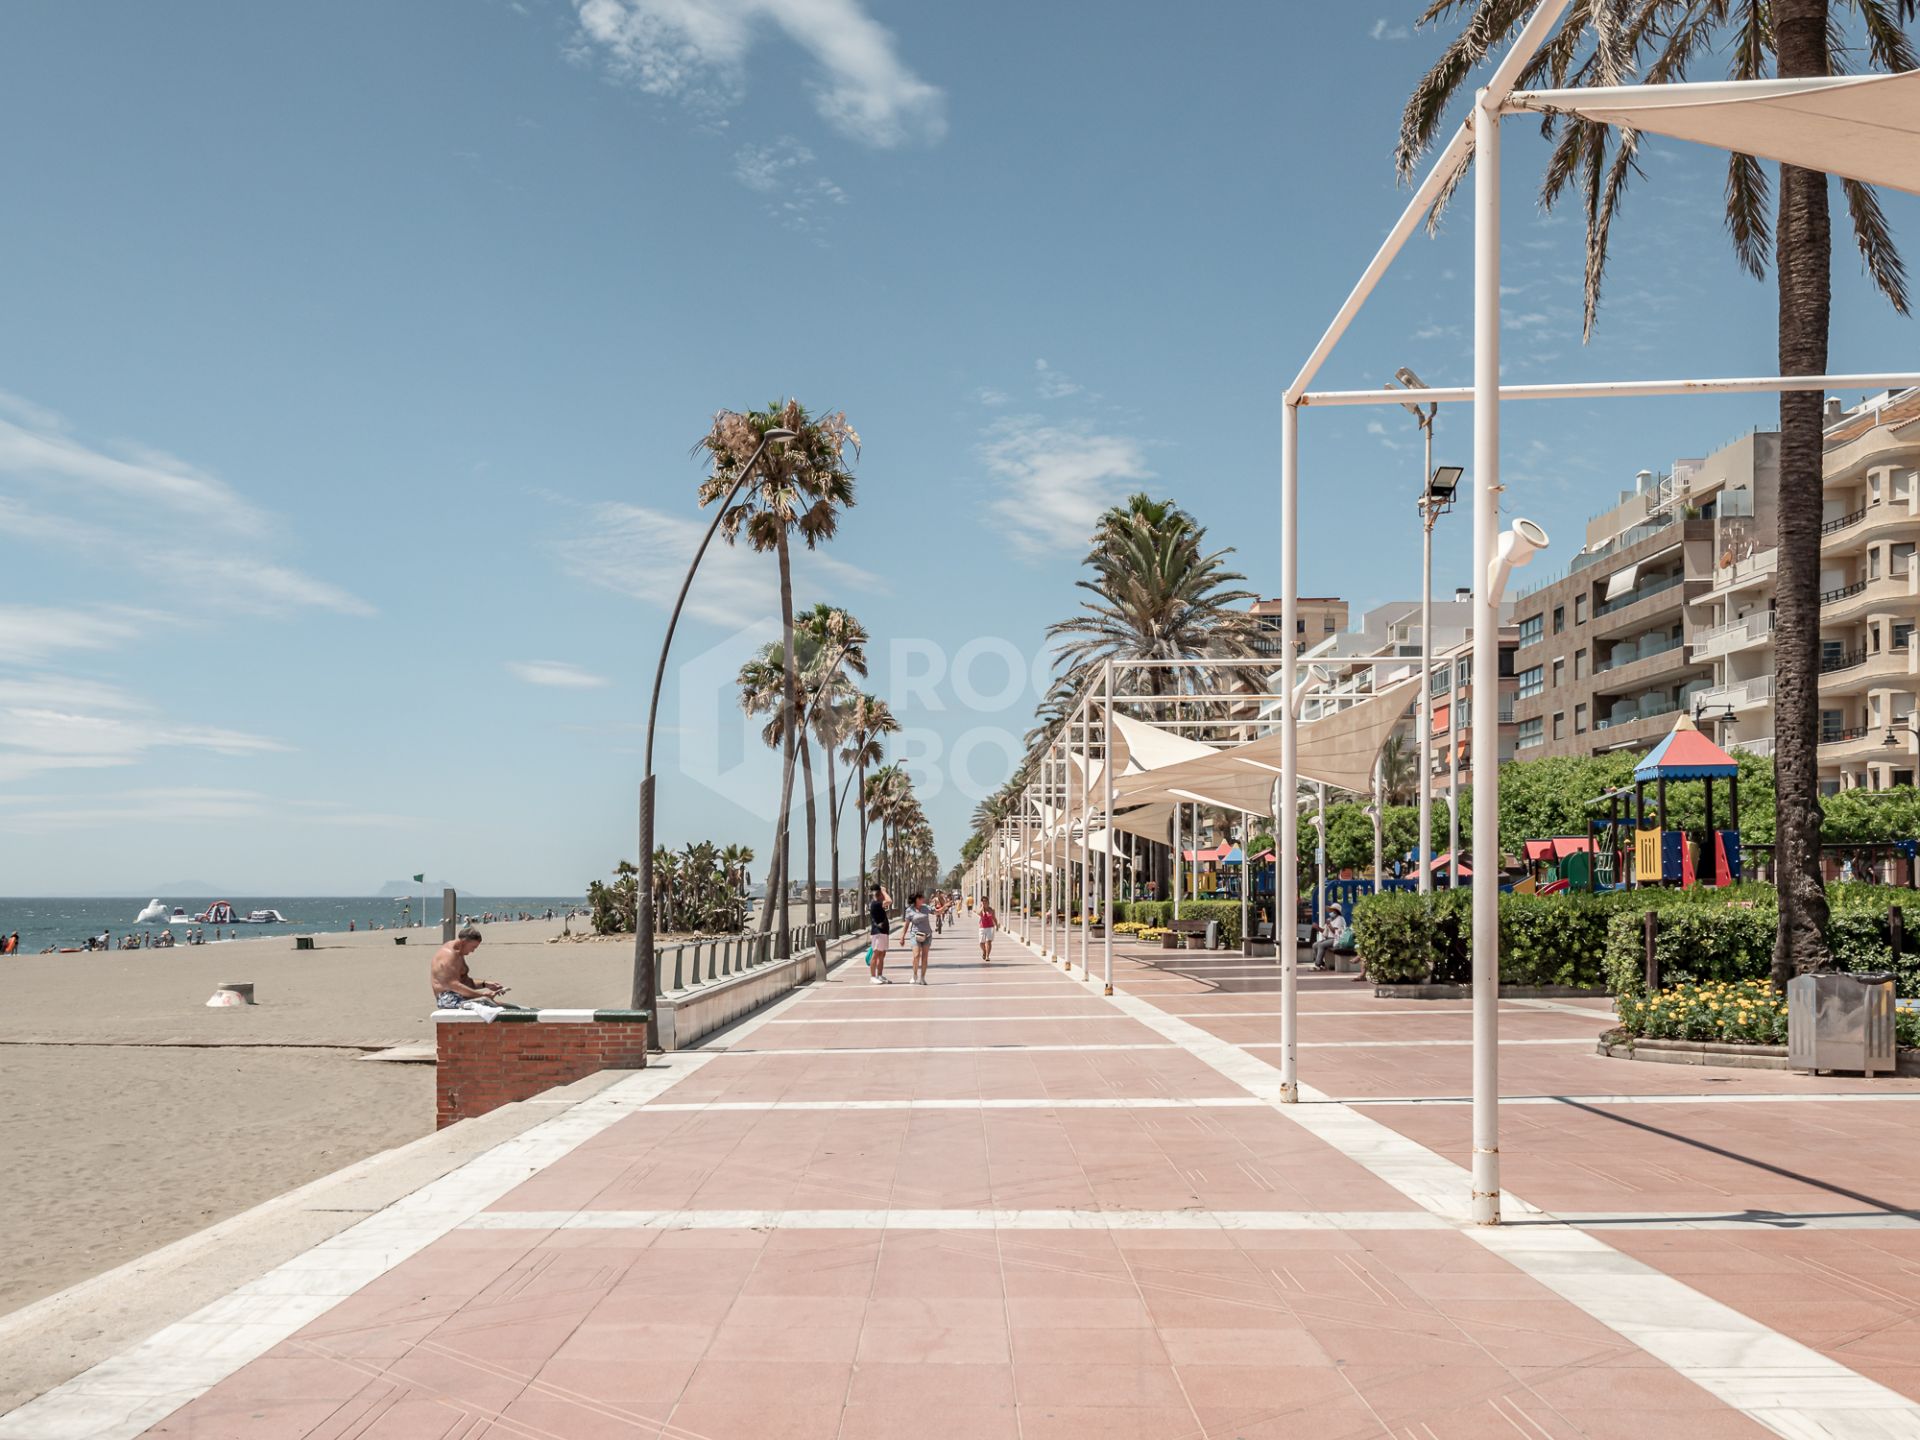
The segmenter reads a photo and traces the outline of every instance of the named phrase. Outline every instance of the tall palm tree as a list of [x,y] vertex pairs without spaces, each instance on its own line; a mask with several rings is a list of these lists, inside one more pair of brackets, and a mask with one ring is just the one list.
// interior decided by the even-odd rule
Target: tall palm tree
[[839,811],[834,770],[836,746],[841,742],[838,702],[851,692],[848,676],[866,677],[868,633],[848,610],[819,602],[795,621],[808,653],[801,669],[806,697],[802,720],[801,755],[807,807],[809,892],[808,923],[815,922],[815,799],[809,735],[819,738],[824,753],[829,817],[829,839],[832,905],[831,914],[837,922],[840,906],[839,844]]
[[[725,498],[755,454],[767,429],[784,428],[796,438],[765,449],[759,466],[721,517],[721,530],[730,544],[744,538],[751,549],[777,556],[782,627],[783,687],[786,714],[798,714],[790,536],[796,532],[810,550],[835,535],[840,511],[853,506],[855,482],[846,457],[858,454],[860,439],[841,411],[815,419],[794,399],[754,412],[720,411],[696,447],[710,456],[713,469],[698,491],[702,507]],[[783,736],[783,773],[771,881],[778,876],[781,955],[785,954],[788,925],[788,839],[798,726],[787,726]],[[773,907],[770,903],[762,915],[762,932],[771,927]]]
[[899,730],[899,725],[886,702],[868,694],[858,694],[846,706],[844,742],[840,757],[850,768],[850,777],[857,776],[857,788],[854,793],[859,827],[861,890],[864,897],[868,885],[867,870],[869,811],[866,801],[869,769],[877,766],[884,755],[884,737]]
[[910,777],[898,763],[878,767],[866,780],[862,794],[863,805],[869,819],[880,827],[881,882],[893,893],[900,881],[893,864],[898,857],[892,839],[917,808]]
[[732,893],[733,918],[732,927],[736,932],[745,929],[744,905],[750,884],[749,868],[755,857],[752,848],[738,844],[730,844],[721,851],[719,858]]
[[[1093,573],[1075,584],[1092,596],[1075,615],[1048,628],[1048,636],[1063,641],[1057,656],[1070,692],[1078,692],[1106,659],[1187,660],[1252,653],[1252,619],[1244,605],[1257,598],[1252,592],[1230,587],[1245,577],[1223,567],[1230,548],[1208,553],[1204,548],[1205,529],[1175,505],[1141,494],[1100,517],[1085,564]],[[1149,668],[1140,687],[1153,694],[1163,694],[1168,672]]]
[[[1681,82],[1695,57],[1724,38],[1734,79],[1823,77],[1844,71],[1843,23],[1849,13],[1859,22],[1871,64],[1888,72],[1914,69],[1917,55],[1903,27],[1915,18],[1920,0],[1576,0],[1537,55],[1521,73],[1522,88],[1545,79],[1551,86]],[[1781,393],[1775,642],[1776,844],[1780,914],[1772,969],[1776,984],[1831,962],[1824,935],[1829,910],[1819,863],[1820,814],[1817,777],[1820,527],[1822,509],[1824,396],[1816,392]],[[1827,373],[1832,247],[1827,175],[1783,164],[1772,220],[1767,172],[1753,156],[1729,156],[1725,217],[1738,264],[1758,280],[1775,264],[1778,296],[1778,362],[1782,375]],[[1541,190],[1547,209],[1576,189],[1586,218],[1585,330],[1590,335],[1596,318],[1613,217],[1637,163],[1638,133],[1577,117],[1547,117],[1544,129],[1555,142]],[[1420,24],[1459,16],[1463,28],[1415,89],[1404,112],[1397,158],[1402,176],[1409,176],[1473,69],[1525,19],[1535,0],[1426,0]],[[1874,190],[1864,184],[1841,182],[1854,234],[1870,279],[1900,314],[1909,313],[1904,268]]]

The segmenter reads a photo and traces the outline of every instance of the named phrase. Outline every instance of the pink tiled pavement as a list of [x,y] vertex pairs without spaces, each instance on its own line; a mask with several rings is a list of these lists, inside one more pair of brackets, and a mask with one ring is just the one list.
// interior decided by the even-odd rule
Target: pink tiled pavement
[[[459,1229],[404,1262],[149,1432],[196,1437],[601,1437],[1120,1437],[1330,1437],[1712,1440],[1768,1433],[1462,1234],[1410,1228],[1361,1230]],[[988,971],[957,936],[938,945],[933,986],[872,987],[849,965],[732,1048],[659,1096],[657,1106],[863,1100],[1184,1100],[1194,1108],[637,1110],[547,1167],[496,1203],[495,1212],[1001,1209],[1416,1211],[1408,1198],[1272,1109],[1205,1104],[1246,1095],[1209,1066],[1009,942]],[[1728,1204],[1859,1208],[1822,1185],[1877,1195],[1920,1194],[1906,1105],[1703,1104],[1648,1107],[1511,1106],[1504,1114],[1508,1187],[1536,1202],[1586,1210],[1706,1209]],[[1610,1242],[1908,1394],[1918,1394],[1920,1231],[1787,1235],[1607,1230]],[[1377,1043],[1465,1038],[1468,1008],[1375,1001],[1367,987],[1315,976],[1302,985],[1302,1040],[1372,1043],[1301,1051],[1302,1077],[1335,1095],[1464,1095],[1467,1048]],[[1217,1036],[1256,1047],[1279,1039],[1273,987],[1265,976],[1188,979],[1121,958],[1118,983]],[[1508,1087],[1548,1094],[1708,1093],[1713,1076],[1599,1059],[1581,1046],[1505,1046]],[[1465,1107],[1375,1105],[1364,1112],[1449,1157],[1462,1158]],[[1594,1015],[1509,1008],[1508,1039],[1582,1037],[1605,1025]],[[1747,1094],[1803,1093],[1808,1081],[1770,1075],[1731,1081]]]

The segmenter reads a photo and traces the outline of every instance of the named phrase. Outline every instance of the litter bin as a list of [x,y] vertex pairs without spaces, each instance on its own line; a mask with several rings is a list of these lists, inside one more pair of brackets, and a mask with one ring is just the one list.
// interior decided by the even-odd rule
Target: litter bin
[[1894,1012],[1894,976],[1890,973],[1813,972],[1795,978],[1788,983],[1789,1068],[1801,1072],[1858,1071],[1870,1078],[1877,1072],[1891,1074],[1896,1068]]
[[1205,948],[1210,951],[1220,948],[1221,944],[1221,926],[1219,920],[1208,920],[1206,925],[1205,940]]

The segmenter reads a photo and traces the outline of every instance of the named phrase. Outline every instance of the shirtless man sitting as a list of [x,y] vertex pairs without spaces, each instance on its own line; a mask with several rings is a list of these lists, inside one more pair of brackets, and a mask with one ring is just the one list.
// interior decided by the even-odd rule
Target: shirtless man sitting
[[468,967],[468,958],[482,943],[481,933],[476,928],[468,927],[461,930],[455,939],[440,947],[431,961],[430,978],[437,1006],[441,1009],[479,1009],[481,1004],[499,1004],[498,998],[507,988],[497,983],[473,978]]

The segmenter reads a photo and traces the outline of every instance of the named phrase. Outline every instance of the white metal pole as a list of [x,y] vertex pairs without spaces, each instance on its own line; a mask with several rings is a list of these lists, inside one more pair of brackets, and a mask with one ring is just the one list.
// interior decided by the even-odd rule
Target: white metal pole
[[1499,880],[1500,872],[1498,765],[1498,617],[1491,577],[1500,524],[1500,350],[1501,212],[1499,113],[1487,91],[1480,91],[1474,113],[1475,154],[1474,495],[1474,607],[1472,701],[1475,741],[1472,924],[1472,1217],[1477,1224],[1500,1223],[1498,1091]]
[[1251,864],[1250,855],[1251,827],[1249,814],[1242,810],[1239,847],[1242,855],[1240,878],[1240,888],[1242,892],[1241,938],[1243,955],[1251,954],[1247,944],[1252,938],[1250,915]]
[[1039,761],[1044,825],[1042,839],[1043,868],[1041,886],[1043,913],[1040,929],[1042,954],[1052,956],[1053,875],[1052,866],[1053,842],[1058,812],[1054,802],[1051,765],[1051,744]]
[[[1418,837],[1416,851],[1419,863],[1417,885],[1418,893],[1429,894],[1432,888],[1432,855],[1431,844],[1432,814],[1432,567],[1433,517],[1425,500],[1424,490],[1420,511],[1423,529],[1422,651],[1421,682],[1418,704],[1419,744]],[[1430,421],[1425,426],[1427,475],[1432,475],[1432,426]]]
[[1449,687],[1449,878],[1448,889],[1457,889],[1459,881],[1459,753],[1464,728],[1461,722],[1458,687],[1458,655],[1452,655],[1448,661]]
[[1090,719],[1086,712],[1090,701],[1089,697],[1082,701],[1079,726],[1081,751],[1082,795],[1082,818],[1080,828],[1080,880],[1078,913],[1080,918],[1080,965],[1083,975],[1087,974],[1089,955],[1088,938],[1092,875],[1090,839],[1091,835],[1090,817],[1091,805],[1091,744]]
[[1115,846],[1113,821],[1115,797],[1114,786],[1112,702],[1113,698],[1113,667],[1110,659],[1105,665],[1105,695],[1102,761],[1103,777],[1103,840],[1106,848],[1103,869],[1102,913],[1104,918],[1103,933],[1104,994],[1112,996],[1113,934],[1115,911],[1113,900],[1113,884],[1115,864]]
[[[1281,978],[1281,1013],[1280,1100],[1286,1103],[1298,1102],[1297,1049],[1298,761],[1296,705],[1297,659],[1294,640],[1298,613],[1298,406],[1285,399],[1281,415],[1281,491],[1280,502],[1282,615],[1282,693],[1289,698],[1282,715],[1282,764],[1276,844],[1279,856],[1279,882],[1275,898],[1275,938]],[[1322,341],[1323,348],[1330,348],[1331,338]]]
[[1171,817],[1172,835],[1171,877],[1172,899],[1172,918],[1177,921],[1180,917],[1183,883],[1183,869],[1184,863],[1182,842],[1184,826],[1184,806],[1176,799],[1173,804]]
[[1374,894],[1384,894],[1384,815],[1385,795],[1383,758],[1377,756],[1373,776],[1373,876]]
[[1316,849],[1316,918],[1322,924],[1326,923],[1327,915],[1327,788],[1324,782],[1316,782],[1316,794],[1318,807]]

